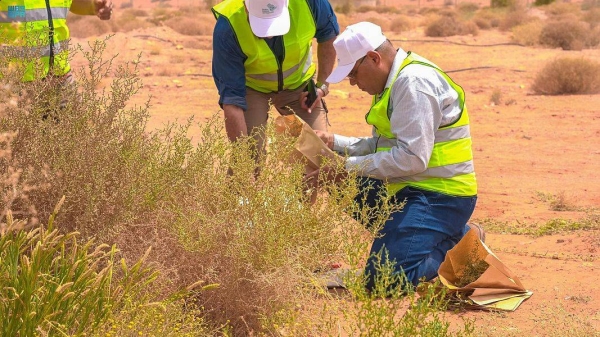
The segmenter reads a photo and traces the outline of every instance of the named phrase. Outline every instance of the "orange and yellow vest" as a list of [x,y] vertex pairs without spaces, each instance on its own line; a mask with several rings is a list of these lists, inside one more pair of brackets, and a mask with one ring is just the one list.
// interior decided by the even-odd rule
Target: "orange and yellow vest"
[[305,0],[290,0],[288,8],[290,13],[290,31],[283,36],[284,46],[284,58],[281,65],[265,40],[254,35],[249,24],[248,15],[242,0],[226,0],[213,7],[212,10],[216,18],[225,17],[229,22],[243,53],[247,56],[244,64],[245,68],[246,86],[263,93],[276,92],[287,89],[296,89],[309,80],[315,74],[315,66],[312,61],[312,40],[316,32],[316,25],[309,6]]
[[67,14],[71,6],[72,0],[0,0],[0,48],[5,49],[1,51],[14,62],[25,62],[26,70],[22,81],[30,81],[43,78],[50,74],[60,76],[70,72],[70,66],[68,60],[68,50],[69,30],[66,23]]
[[[432,154],[425,171],[408,177],[402,177],[401,182],[388,182],[386,186],[388,193],[394,194],[406,186],[410,186],[454,196],[473,196],[477,194],[477,185],[474,171],[468,113],[466,108],[464,90],[458,85],[446,74],[433,63],[413,53],[409,52],[395,76],[393,83],[404,68],[412,64],[419,64],[433,68],[446,79],[451,86],[458,94],[459,105],[462,110],[459,119],[451,124],[440,127],[436,130]],[[373,126],[380,137],[376,151],[389,151],[396,143],[396,136],[392,134],[388,108],[391,91],[388,87],[378,101],[374,96],[372,106],[366,116],[367,123]]]

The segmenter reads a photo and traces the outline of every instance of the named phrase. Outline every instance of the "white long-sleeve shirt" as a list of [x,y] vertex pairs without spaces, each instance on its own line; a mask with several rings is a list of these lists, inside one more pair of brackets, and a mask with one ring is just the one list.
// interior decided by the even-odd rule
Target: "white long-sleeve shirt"
[[416,174],[425,170],[429,162],[434,144],[434,134],[438,128],[452,123],[460,117],[460,108],[458,98],[458,94],[451,86],[444,77],[431,67],[418,64],[412,64],[404,68],[394,82],[394,78],[407,54],[404,50],[399,49],[394,61],[385,88],[391,87],[389,110],[391,109],[390,121],[391,125],[391,132],[396,136],[396,144],[389,151],[375,152],[378,138],[374,128],[372,137],[363,137],[359,138],[334,135],[334,151],[350,156],[346,160],[346,171],[356,171],[360,175],[394,182],[404,180],[401,178]]

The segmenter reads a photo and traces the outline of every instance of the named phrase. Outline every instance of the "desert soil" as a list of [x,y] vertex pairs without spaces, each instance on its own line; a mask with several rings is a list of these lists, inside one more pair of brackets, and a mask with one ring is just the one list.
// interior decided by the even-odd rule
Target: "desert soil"
[[[470,114],[476,169],[479,186],[478,201],[473,220],[482,223],[521,225],[542,224],[552,219],[578,220],[589,214],[589,208],[600,208],[600,95],[556,96],[532,95],[531,86],[536,75],[547,62],[559,57],[585,57],[600,62],[600,52],[596,50],[569,51],[508,45],[484,46],[510,42],[511,32],[482,31],[476,36],[458,36],[446,38],[426,38],[421,27],[401,34],[386,33],[396,46],[415,52],[435,62],[465,89]],[[462,313],[455,316],[476,319],[476,325],[491,335],[550,336],[571,334],[560,327],[570,321],[571,327],[590,323],[600,336],[600,282],[597,274],[600,270],[600,233],[596,231],[582,231],[538,237],[502,233],[501,229],[487,234],[487,243],[500,259],[514,271],[533,295],[514,312],[497,315],[483,312]],[[211,77],[211,36],[183,36],[166,27],[148,29],[116,34],[109,42],[111,50],[119,53],[118,62],[132,61],[141,52],[141,72],[145,88],[133,98],[132,103],[141,104],[151,95],[151,114],[150,129],[159,127],[168,122],[183,121],[192,116],[199,123],[220,112],[217,92]],[[344,82],[331,86],[331,93],[327,98],[331,131],[356,136],[371,134],[363,119],[371,101],[367,94]],[[542,200],[544,195],[560,196],[577,211],[552,211],[548,202]],[[351,23],[382,15],[374,13],[363,13],[345,18]],[[490,103],[494,91],[501,91],[502,103],[497,105]],[[147,1],[140,5],[136,0],[136,7],[157,5]],[[425,1],[423,5],[435,5],[435,1]],[[84,43],[86,39],[79,39],[74,42]]]

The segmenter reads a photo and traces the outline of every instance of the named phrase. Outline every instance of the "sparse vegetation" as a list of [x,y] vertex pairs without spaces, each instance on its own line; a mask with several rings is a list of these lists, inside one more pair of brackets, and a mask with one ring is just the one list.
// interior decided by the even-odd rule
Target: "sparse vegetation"
[[536,94],[555,95],[578,94],[591,94],[600,92],[600,64],[591,60],[583,58],[560,58],[546,64],[542,70],[537,75],[534,81],[532,88]]
[[494,89],[490,97],[490,103],[494,105],[500,105],[502,102],[503,98],[502,91],[499,89]]
[[489,218],[479,220],[485,227],[487,231],[492,232],[509,234],[530,235],[538,237],[541,236],[565,233],[572,231],[584,230],[591,231],[600,231],[600,214],[598,209],[587,209],[581,219],[576,220],[556,218],[543,222],[529,222],[521,221],[513,222],[499,221]]
[[478,27],[474,23],[470,21],[466,22],[459,20],[454,12],[449,12],[444,15],[442,15],[436,20],[432,22],[426,27],[425,32],[425,36],[436,37],[443,37],[457,35],[468,35],[466,34],[477,35],[478,33]]
[[555,48],[561,48],[564,50],[580,50],[594,42],[590,41],[589,37],[591,32],[590,29],[589,24],[571,19],[565,19],[563,20],[547,22],[540,33],[540,43],[543,45]]
[[543,23],[539,20],[532,20],[526,23],[516,26],[512,28],[512,40],[517,43],[526,46],[531,46],[538,45],[540,40],[540,36],[543,28]]

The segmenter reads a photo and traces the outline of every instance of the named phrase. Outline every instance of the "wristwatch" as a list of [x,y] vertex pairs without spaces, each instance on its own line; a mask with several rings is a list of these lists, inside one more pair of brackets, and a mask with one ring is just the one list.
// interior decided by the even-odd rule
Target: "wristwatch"
[[323,92],[323,97],[327,96],[329,92],[328,85],[329,84],[318,82],[316,83],[316,87],[322,90]]

